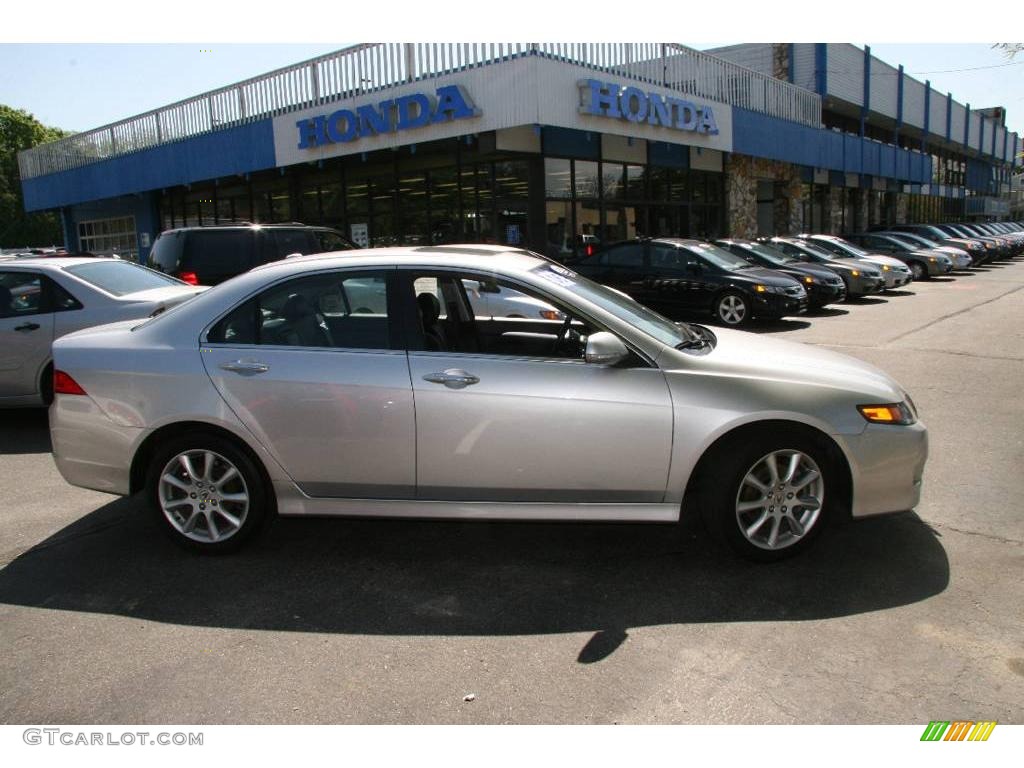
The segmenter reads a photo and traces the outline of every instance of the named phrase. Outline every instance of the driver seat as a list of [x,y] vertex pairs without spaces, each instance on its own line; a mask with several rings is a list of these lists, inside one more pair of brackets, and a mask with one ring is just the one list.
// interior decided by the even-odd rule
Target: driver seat
[[437,297],[431,293],[424,292],[419,294],[416,299],[419,311],[427,351],[448,351],[446,333],[440,322],[440,303]]

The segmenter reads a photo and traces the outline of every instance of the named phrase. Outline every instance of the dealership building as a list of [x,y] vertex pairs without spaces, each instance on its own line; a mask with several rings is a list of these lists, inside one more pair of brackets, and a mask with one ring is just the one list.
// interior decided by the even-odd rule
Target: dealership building
[[886,223],[976,218],[997,219],[1009,216],[1011,176],[1020,172],[1021,138],[1006,129],[1003,107],[973,108],[873,56],[870,49],[844,44],[747,44],[700,52],[674,44],[392,44],[357,45],[20,153],[19,163],[27,211],[59,210],[68,249],[129,254],[144,260],[158,232],[176,227],[236,222],[297,222],[335,226],[361,245],[485,242],[524,246],[560,259],[594,244],[638,236],[747,237],[808,231],[842,234]]

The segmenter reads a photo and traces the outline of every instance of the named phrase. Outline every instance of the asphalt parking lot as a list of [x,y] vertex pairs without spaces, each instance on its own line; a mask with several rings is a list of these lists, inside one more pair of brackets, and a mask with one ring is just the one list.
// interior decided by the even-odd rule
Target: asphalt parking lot
[[961,719],[1024,723],[1024,341],[1024,265],[1023,258],[842,305],[808,317],[760,325],[756,331],[833,348],[881,366],[909,389],[930,431],[932,449],[918,511],[836,527],[802,558],[769,566],[742,563],[712,547],[698,526],[548,525],[317,520],[277,520],[268,535],[237,555],[210,559],[184,553],[161,537],[141,513],[141,503],[71,487],[58,476],[50,455],[45,411],[0,411],[0,723],[916,723]]

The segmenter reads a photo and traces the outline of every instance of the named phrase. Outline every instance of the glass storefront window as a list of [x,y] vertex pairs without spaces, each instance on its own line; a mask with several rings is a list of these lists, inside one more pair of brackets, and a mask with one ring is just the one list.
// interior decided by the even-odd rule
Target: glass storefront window
[[574,163],[574,174],[575,198],[588,198],[597,199],[599,195],[599,187],[598,164],[596,161],[590,161],[576,160]]
[[625,197],[626,186],[624,172],[624,166],[621,164],[604,162],[602,165],[601,176],[602,174],[602,189],[605,200],[619,200]]
[[306,224],[321,224],[320,202],[319,189],[315,187],[307,189],[303,190],[300,199],[300,216],[299,220]]
[[320,186],[320,201],[323,219],[322,223],[327,226],[340,227],[344,224],[344,200],[341,182],[333,182]]
[[507,202],[500,205],[497,212],[497,222],[498,226],[497,239],[502,244],[519,247],[527,247],[530,241],[528,226],[528,208],[526,202],[520,203]]
[[626,192],[627,199],[638,200],[646,198],[644,187],[644,166],[636,165],[627,165],[625,168]]
[[458,242],[461,237],[459,210],[458,178],[455,167],[430,170],[429,174],[430,240],[431,244],[438,244]]
[[568,199],[572,197],[571,173],[571,160],[556,158],[545,158],[545,195],[549,198]]
[[495,163],[495,194],[498,199],[528,199],[529,187],[529,167],[527,161],[505,161]]

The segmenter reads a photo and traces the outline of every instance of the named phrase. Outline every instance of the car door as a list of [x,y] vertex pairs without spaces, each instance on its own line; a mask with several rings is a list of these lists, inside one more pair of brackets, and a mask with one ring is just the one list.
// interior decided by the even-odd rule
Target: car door
[[38,392],[41,373],[50,355],[54,326],[54,314],[51,310],[45,278],[41,273],[13,270],[0,270],[0,397],[13,397],[30,396]]
[[391,287],[394,269],[366,270],[332,270],[277,283],[233,310],[211,328],[202,346],[206,370],[227,404],[308,495],[318,497],[357,498],[412,498],[415,490],[415,426],[408,363],[392,313]]
[[[409,365],[415,399],[418,497],[425,500],[537,502],[660,502],[664,496],[669,466],[673,422],[671,401],[663,372],[639,357],[621,368],[587,364],[582,357],[583,338],[597,327],[574,315],[571,309],[541,292],[504,279],[497,279],[505,293],[514,291],[557,308],[565,320],[508,321],[497,317],[482,321],[469,313],[462,280],[480,278],[457,270],[401,270],[402,297],[408,307]],[[567,329],[565,345],[559,346],[561,330]],[[444,317],[438,317],[436,306],[444,307]]]

